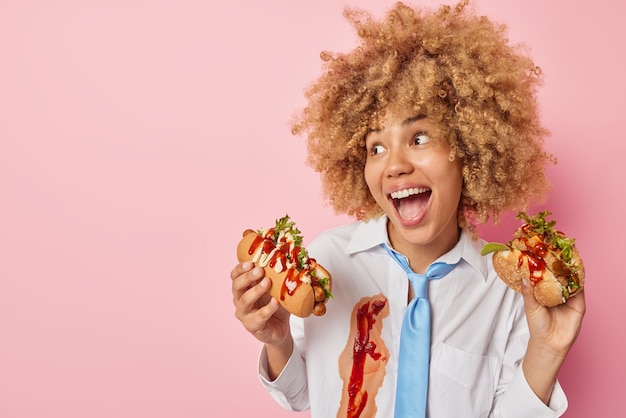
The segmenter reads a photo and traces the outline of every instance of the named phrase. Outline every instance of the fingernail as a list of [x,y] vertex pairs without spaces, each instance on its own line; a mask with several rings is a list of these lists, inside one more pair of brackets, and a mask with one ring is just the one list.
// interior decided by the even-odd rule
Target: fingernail
[[261,287],[265,288],[269,286],[269,279],[266,277],[264,277],[261,281],[260,283]]
[[250,269],[252,267],[252,263],[249,261],[245,261],[247,262],[242,263],[242,268],[244,268],[246,270]]
[[260,277],[261,275],[261,268],[259,267],[255,267],[252,271],[253,276],[256,277]]
[[527,286],[529,285],[529,281],[525,278],[523,278],[522,281],[523,286]]

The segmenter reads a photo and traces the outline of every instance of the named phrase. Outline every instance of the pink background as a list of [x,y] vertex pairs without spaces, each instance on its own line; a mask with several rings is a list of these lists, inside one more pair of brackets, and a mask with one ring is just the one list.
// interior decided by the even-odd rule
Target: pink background
[[[302,89],[318,75],[320,50],[345,50],[354,44],[354,34],[341,15],[343,4],[357,4],[381,14],[394,0],[222,2],[193,0],[38,0],[4,1],[0,3],[0,418],[274,416],[293,416],[276,405],[258,384],[255,369],[259,345],[233,317],[229,272],[235,261],[235,246],[243,229],[266,226],[287,212],[299,224],[307,242],[324,229],[346,221],[322,202],[317,176],[304,163],[303,139],[291,136],[287,125],[292,113],[303,104]],[[540,96],[545,124],[553,132],[546,145],[560,160],[548,173],[556,189],[544,206],[554,212],[560,228],[575,237],[586,264],[588,313],[579,339],[563,369],[561,380],[570,398],[569,418],[612,415],[622,407],[626,367],[623,300],[617,286],[623,279],[624,236],[624,87],[623,42],[626,37],[622,1],[601,0],[593,2],[477,0],[478,10],[508,24],[513,42],[524,41],[546,76]],[[509,215],[499,228],[482,228],[487,239],[505,239],[517,223]]]

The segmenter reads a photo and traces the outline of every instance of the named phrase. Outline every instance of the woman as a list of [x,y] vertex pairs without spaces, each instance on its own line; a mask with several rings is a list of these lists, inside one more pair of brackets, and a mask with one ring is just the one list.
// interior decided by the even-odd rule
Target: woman
[[556,377],[578,334],[585,309],[583,292],[554,308],[543,307],[534,300],[531,284],[524,284],[521,296],[507,287],[495,274],[490,257],[479,256],[483,241],[477,237],[475,224],[497,219],[503,211],[525,210],[533,199],[541,200],[548,188],[543,166],[553,158],[542,149],[547,132],[540,123],[535,96],[541,73],[531,60],[508,43],[504,27],[472,13],[464,2],[455,7],[443,6],[436,11],[413,9],[400,2],[379,21],[363,11],[347,10],[345,16],[355,27],[361,40],[357,48],[345,54],[322,53],[326,71],[307,91],[308,104],[293,125],[294,133],[307,135],[309,163],[321,176],[326,196],[337,211],[356,217],[356,222],[324,232],[309,245],[309,254],[333,274],[333,298],[324,317],[293,318],[267,294],[270,284],[262,269],[245,262],[231,271],[233,297],[237,318],[263,345],[259,368],[262,382],[279,403],[290,410],[311,409],[312,417],[374,417],[410,416],[400,404],[409,383],[397,383],[405,367],[400,362],[402,324],[417,291],[406,276],[423,274],[437,261],[452,265],[450,273],[427,284],[431,328],[427,396],[424,417],[557,417],[564,413],[568,403]]

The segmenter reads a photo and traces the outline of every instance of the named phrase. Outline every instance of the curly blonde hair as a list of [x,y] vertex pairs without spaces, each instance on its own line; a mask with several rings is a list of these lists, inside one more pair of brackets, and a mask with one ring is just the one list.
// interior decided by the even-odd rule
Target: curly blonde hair
[[509,45],[505,26],[473,13],[465,0],[453,7],[443,6],[434,11],[414,9],[399,1],[380,21],[361,10],[347,8],[343,15],[355,27],[360,39],[359,45],[349,53],[321,52],[324,72],[306,91],[307,105],[294,119],[291,130],[295,134],[307,134],[308,164],[321,174],[323,190],[334,210],[361,219],[369,219],[383,213],[370,194],[364,175],[366,157],[365,136],[371,129],[379,129],[385,112],[398,109],[409,115],[426,115],[437,127],[437,133],[449,141],[452,151],[451,158],[461,158],[464,184],[459,209],[459,225],[475,230],[475,225],[491,218],[497,223],[501,212],[508,210],[526,210],[532,198],[543,198],[549,187],[544,171],[545,162],[555,160],[543,150],[543,138],[550,133],[541,125],[535,91],[541,83],[541,71],[522,51],[521,46]]

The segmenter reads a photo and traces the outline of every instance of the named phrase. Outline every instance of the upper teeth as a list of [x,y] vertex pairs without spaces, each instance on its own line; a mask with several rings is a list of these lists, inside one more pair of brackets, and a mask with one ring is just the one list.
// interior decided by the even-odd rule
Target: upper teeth
[[415,187],[417,188],[412,188],[400,190],[395,192],[393,192],[390,194],[393,199],[400,199],[405,198],[409,196],[425,192],[429,189],[425,188],[419,188]]

